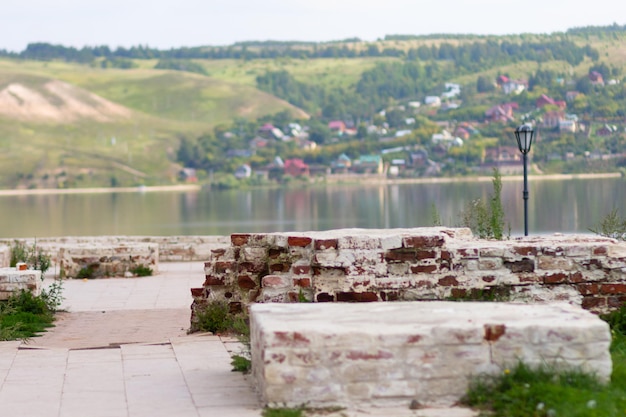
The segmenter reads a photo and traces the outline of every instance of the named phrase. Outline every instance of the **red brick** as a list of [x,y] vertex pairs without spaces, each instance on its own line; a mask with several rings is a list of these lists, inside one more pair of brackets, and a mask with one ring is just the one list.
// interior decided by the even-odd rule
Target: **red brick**
[[257,287],[257,285],[255,281],[248,275],[239,275],[237,281],[238,279],[238,284],[240,288],[245,289],[253,289]]
[[608,247],[604,246],[600,246],[593,249],[593,255],[598,256],[606,256],[608,253]]
[[307,265],[300,265],[296,266],[293,266],[293,273],[296,275],[306,275],[311,273],[311,267]]
[[270,265],[269,269],[271,273],[280,272],[289,272],[289,271],[291,267],[291,263],[276,263],[271,265]]
[[440,236],[413,236],[404,238],[403,242],[403,246],[407,248],[425,248],[442,247],[445,242],[444,238]]
[[442,250],[440,254],[440,259],[448,261],[452,259],[452,254],[448,251],[446,251]]
[[562,273],[555,273],[551,274],[548,274],[544,275],[544,283],[547,284],[558,284],[567,282],[568,278],[568,274]]
[[422,273],[431,273],[436,272],[438,268],[437,265],[419,265],[415,266],[411,266],[410,268],[411,272],[415,274]]
[[581,295],[585,296],[587,295],[598,294],[600,290],[600,288],[599,284],[589,283],[585,283],[581,284],[578,284],[577,287],[578,290]]
[[264,271],[266,267],[265,263],[259,262],[241,262],[238,267],[238,272],[246,272],[259,273]]
[[415,251],[397,250],[392,250],[385,252],[384,257],[387,262],[412,262],[417,261],[417,255]]
[[315,240],[314,245],[315,250],[336,249],[337,249],[338,245],[338,239],[322,239],[318,240]]
[[282,288],[290,286],[290,284],[287,277],[280,276],[276,275],[267,275],[262,278],[262,287]]
[[397,301],[401,298],[400,297],[398,292],[388,291],[390,292],[385,291],[381,291],[379,295],[381,300],[384,301]]
[[453,288],[451,290],[451,296],[454,298],[464,298],[467,294],[467,289]]
[[626,284],[602,284],[600,287],[600,293],[605,294],[626,294]]
[[311,279],[309,278],[296,278],[298,279],[293,279],[293,285],[298,287],[307,288],[311,287]]
[[438,280],[438,284],[442,286],[456,286],[459,284],[455,276],[447,276]]
[[513,249],[516,254],[524,256],[536,256],[538,252],[537,248],[535,247],[514,247]]
[[214,265],[214,271],[217,273],[224,273],[228,271],[226,270],[232,269],[233,265],[233,261],[216,261]]
[[606,307],[607,305],[607,299],[602,297],[590,296],[584,296],[582,302],[582,308],[586,309],[591,310],[598,308]]
[[335,300],[334,295],[327,293],[318,293],[316,297],[317,302],[334,302]]
[[191,293],[192,297],[202,297],[204,294],[204,288],[191,288]]
[[251,235],[249,234],[231,234],[231,242],[233,246],[242,246],[248,243],[248,241]]
[[457,250],[457,253],[463,258],[478,258],[479,254],[478,249],[472,248],[461,248]]
[[484,324],[484,339],[491,342],[493,341],[497,341],[500,337],[506,333],[506,329],[505,325],[501,324]]
[[206,286],[219,286],[224,285],[224,277],[219,277],[211,275],[206,275],[206,277],[205,281],[203,285]]
[[416,254],[418,260],[429,259],[435,259],[438,253],[434,250],[417,250]]
[[375,302],[379,300],[377,294],[373,292],[340,292],[336,294],[338,302]]
[[483,276],[482,279],[485,282],[490,283],[494,281],[495,281],[496,278],[493,276]]
[[300,247],[305,247],[309,245],[312,241],[312,239],[308,237],[296,236],[289,236],[288,239],[288,244],[289,246]]
[[570,282],[573,283],[580,283],[584,282],[584,278],[582,273],[580,272],[575,272],[570,275]]

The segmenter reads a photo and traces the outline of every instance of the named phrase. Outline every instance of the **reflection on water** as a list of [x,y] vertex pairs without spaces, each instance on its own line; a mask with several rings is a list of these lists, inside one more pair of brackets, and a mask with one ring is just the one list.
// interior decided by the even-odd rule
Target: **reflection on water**
[[[490,182],[471,182],[449,184],[335,185],[317,188],[210,191],[177,193],[93,194],[0,197],[0,237],[33,237],[83,235],[222,235],[238,232],[262,232],[324,230],[340,228],[391,228],[431,226],[434,206],[446,225],[455,226],[460,224],[459,214],[467,203],[478,198],[486,199],[493,189]],[[592,180],[546,181],[530,182],[529,216],[530,233],[562,232],[567,233],[586,232],[614,207],[624,217],[625,183],[623,179],[596,179]],[[502,191],[506,220],[511,224],[513,235],[519,235],[523,227],[522,182],[504,182]]]

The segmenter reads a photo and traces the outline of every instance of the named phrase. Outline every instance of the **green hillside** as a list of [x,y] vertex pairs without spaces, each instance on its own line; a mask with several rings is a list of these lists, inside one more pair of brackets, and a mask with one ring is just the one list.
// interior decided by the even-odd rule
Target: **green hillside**
[[139,68],[127,70],[94,68],[86,65],[51,62],[22,61],[2,59],[0,65],[0,187],[77,187],[118,185],[161,184],[174,182],[179,168],[173,158],[181,136],[196,136],[212,130],[214,126],[240,117],[252,119],[286,110],[299,118],[307,118],[306,114],[288,103],[253,87],[195,74]]
[[[322,43],[275,42],[247,42],[224,47],[198,47],[164,51],[140,47],[113,51],[106,48],[72,48],[47,44],[30,44],[23,53],[0,53],[0,188],[81,187],[99,185],[169,184],[175,182],[183,160],[177,155],[182,138],[188,139],[189,166],[208,171],[231,173],[236,164],[249,163],[256,168],[263,167],[276,156],[305,158],[307,162],[326,163],[335,156],[334,148],[351,147],[355,156],[363,149],[374,149],[376,135],[369,137],[365,129],[369,127],[402,130],[405,119],[417,115],[417,124],[406,141],[425,143],[435,122],[483,122],[485,109],[509,100],[517,101],[521,112],[535,112],[534,102],[542,93],[563,100],[567,91],[583,87],[585,93],[567,107],[589,126],[588,132],[577,132],[575,136],[554,133],[544,148],[545,155],[569,151],[620,150],[621,136],[600,145],[586,138],[607,122],[621,127],[625,111],[626,27],[586,28],[548,35],[473,36],[469,35],[389,36],[378,42],[364,42],[357,39]],[[310,113],[315,120],[307,124],[312,139],[319,147],[313,154],[296,148],[296,144],[278,142],[249,157],[227,157],[230,150],[246,151],[249,141],[257,135],[260,124],[271,120],[284,127],[291,121],[307,119]],[[442,94],[447,83],[459,83],[464,93],[450,101],[458,110],[434,110],[425,106],[412,112],[398,110],[410,102],[422,102],[426,96]],[[340,138],[331,138],[327,126],[329,120],[342,120],[361,129],[358,140],[349,145]],[[517,97],[506,96],[493,85],[497,75],[529,80],[529,89]],[[591,71],[601,71],[606,80],[616,81],[605,89],[584,82]],[[503,127],[486,124],[480,128],[487,137],[497,137]],[[519,117],[506,126],[510,130]],[[383,116],[380,110],[392,110]]]

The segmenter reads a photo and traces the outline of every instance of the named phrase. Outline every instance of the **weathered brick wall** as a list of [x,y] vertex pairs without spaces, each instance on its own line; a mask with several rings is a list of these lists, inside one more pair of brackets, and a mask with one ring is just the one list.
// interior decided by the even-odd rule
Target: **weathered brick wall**
[[185,261],[204,261],[211,256],[211,250],[220,247],[229,245],[231,240],[226,236],[84,236],[80,237],[71,236],[67,237],[51,237],[32,239],[0,239],[0,244],[11,246],[16,241],[22,242],[29,246],[35,244],[51,257],[56,264],[60,247],[79,245],[85,246],[89,245],[95,248],[121,244],[142,243],[154,243],[159,245],[159,258],[160,262]]
[[35,295],[39,295],[41,291],[41,271],[33,270],[18,270],[15,268],[0,268],[0,300],[6,300],[14,293],[22,290],[29,291]]
[[453,297],[462,298],[488,294],[501,295],[508,299],[535,301],[568,301],[595,312],[604,312],[621,306],[626,300],[626,244],[612,239],[587,235],[551,235],[521,238],[503,241],[481,240],[474,237],[468,228],[416,228],[383,230],[350,229],[321,232],[256,234],[232,234],[230,247],[214,250],[205,265],[206,279],[202,287],[192,289],[194,311],[212,301],[228,301],[232,312],[239,311],[254,302],[295,302],[305,300],[318,302],[351,301],[439,300]]
[[88,270],[91,278],[102,277],[125,276],[135,267],[142,266],[151,268],[154,273],[158,273],[158,264],[159,256],[158,245],[154,243],[121,243],[113,245],[102,245],[96,246],[89,244],[64,245],[59,248],[57,260],[58,268],[63,277],[77,278],[82,270]]

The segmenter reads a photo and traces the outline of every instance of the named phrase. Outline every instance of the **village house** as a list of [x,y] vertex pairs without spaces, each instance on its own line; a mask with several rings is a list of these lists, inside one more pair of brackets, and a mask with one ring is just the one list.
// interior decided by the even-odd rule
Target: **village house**
[[604,86],[605,83],[602,74],[596,71],[591,71],[588,76],[590,81],[592,85],[597,85]]
[[491,122],[509,122],[514,120],[513,111],[519,109],[519,105],[516,103],[506,103],[498,105],[492,107],[485,112],[486,121]]
[[351,159],[343,152],[337,159],[331,162],[331,173],[347,173],[351,167],[352,163]]
[[347,128],[345,122],[344,122],[340,120],[333,120],[328,123],[328,127],[330,131],[335,133],[341,135],[345,132]]
[[555,100],[552,98],[544,94],[542,94],[536,101],[536,107],[538,108],[542,108],[546,106],[547,105],[555,106],[559,109],[561,110],[565,110],[567,106],[566,102],[561,100]]
[[284,161],[284,174],[289,175],[294,177],[303,176],[309,176],[310,172],[309,167],[302,159],[295,158],[293,159],[288,159]]
[[605,125],[600,128],[600,129],[596,130],[596,135],[605,137],[610,136],[616,133],[618,129],[617,130],[617,126],[605,124]]
[[528,82],[525,80],[513,80],[508,77],[504,75],[501,75],[496,78],[496,85],[501,89],[504,94],[509,95],[513,94],[515,95],[519,94],[525,90],[528,86]]
[[250,165],[246,164],[242,164],[235,170],[234,175],[237,179],[242,179],[251,177],[252,171]]
[[362,174],[382,174],[384,171],[384,167],[383,160],[381,155],[362,155],[357,159],[353,161],[351,168],[351,172]]
[[437,96],[426,96],[424,100],[425,105],[432,107],[440,107],[442,102],[441,103],[441,98]]
[[560,122],[565,120],[565,112],[558,110],[553,111],[548,111],[543,115],[542,120],[541,126],[545,128],[552,129],[559,127]]
[[481,169],[486,172],[491,171],[495,166],[503,175],[518,174],[523,171],[523,166],[521,162],[522,158],[518,148],[514,146],[498,146],[496,147],[492,147],[486,148],[484,162],[481,166]]
[[565,100],[568,102],[573,102],[581,93],[577,91],[568,91],[567,93],[566,91]]

